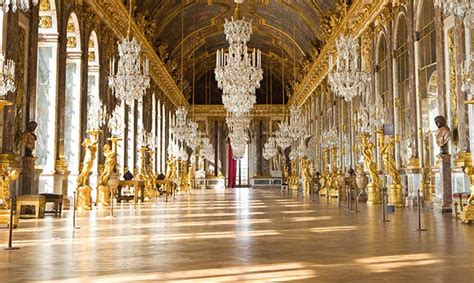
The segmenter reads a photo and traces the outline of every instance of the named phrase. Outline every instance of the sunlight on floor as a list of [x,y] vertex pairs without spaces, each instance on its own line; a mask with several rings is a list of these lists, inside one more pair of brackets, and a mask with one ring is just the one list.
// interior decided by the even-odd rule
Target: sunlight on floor
[[361,264],[366,268],[372,272],[376,273],[381,272],[388,272],[398,268],[420,266],[435,264],[443,262],[443,260],[439,259],[431,254],[425,254],[414,254],[398,255],[384,256],[364,258],[356,260],[355,262]]

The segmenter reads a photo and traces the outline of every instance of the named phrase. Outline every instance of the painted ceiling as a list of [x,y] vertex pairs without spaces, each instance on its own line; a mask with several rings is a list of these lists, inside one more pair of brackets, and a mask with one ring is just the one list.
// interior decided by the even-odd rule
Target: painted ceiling
[[[136,22],[140,26],[160,57],[164,62],[191,103],[202,104],[221,104],[220,93],[214,79],[215,55],[216,50],[228,46],[224,33],[224,21],[232,17],[236,6],[233,0],[135,0],[132,10]],[[262,52],[262,61],[264,72],[264,79],[257,93],[257,102],[261,104],[278,104],[283,102],[283,86],[290,93],[293,80],[301,80],[310,64],[317,56],[340,13],[343,0],[246,0],[241,6],[241,15],[253,22],[253,34],[248,44],[249,48],[259,48]],[[124,0],[124,4],[128,6],[128,1]]]

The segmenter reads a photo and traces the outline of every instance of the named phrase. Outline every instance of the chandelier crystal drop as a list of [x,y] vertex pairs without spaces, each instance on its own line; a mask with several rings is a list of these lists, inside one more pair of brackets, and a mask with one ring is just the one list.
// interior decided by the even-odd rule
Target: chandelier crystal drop
[[472,13],[472,12],[474,8],[474,3],[470,0],[436,0],[435,3],[436,7],[440,9],[447,15],[453,15],[458,17],[462,17],[462,18]]
[[38,4],[38,0],[3,0],[1,5],[4,12],[6,13],[10,11],[15,12],[19,9],[25,12],[29,11],[31,7],[33,7],[37,5]]
[[384,102],[382,97],[380,94],[376,94],[375,99],[375,106],[370,108],[369,114],[370,114],[371,127],[373,127],[373,131],[376,131],[384,126],[386,113],[384,107]]
[[118,61],[117,72],[115,72],[115,59],[111,60],[110,65],[109,86],[117,99],[124,101],[127,105],[131,105],[133,101],[142,98],[145,94],[146,90],[150,87],[149,64],[148,59],[141,61],[141,47],[135,37],[130,40],[130,36],[128,36],[118,43],[119,59]]
[[290,128],[287,120],[285,119],[284,121],[280,122],[279,127],[279,129],[276,136],[276,142],[278,146],[279,147],[283,150],[287,149],[291,145],[292,139],[290,135]]
[[300,108],[294,105],[290,107],[290,116],[289,133],[290,137],[294,140],[297,140],[303,137],[305,133],[305,127],[304,125],[302,113]]
[[1,77],[0,86],[0,98],[3,99],[10,92],[14,92],[16,89],[14,78],[15,76],[15,64],[13,60],[5,60],[3,53],[0,53],[0,79]]
[[339,96],[343,97],[348,102],[365,90],[369,78],[368,74],[360,70],[359,61],[359,42],[352,35],[342,35],[337,39],[336,44],[337,54],[335,70],[334,69],[332,56],[330,57],[329,64],[329,73],[328,77],[332,90]]

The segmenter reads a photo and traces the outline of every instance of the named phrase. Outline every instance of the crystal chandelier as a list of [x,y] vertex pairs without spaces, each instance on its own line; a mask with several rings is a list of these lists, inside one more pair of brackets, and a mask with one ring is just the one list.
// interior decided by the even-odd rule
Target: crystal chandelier
[[106,108],[103,104],[101,100],[98,96],[92,96],[88,106],[88,122],[87,124],[90,128],[87,130],[96,130],[100,129],[103,125],[105,125],[107,118],[107,113]]
[[436,7],[442,10],[447,15],[453,15],[459,17],[464,17],[467,15],[471,14],[474,7],[474,3],[469,0],[436,0],[435,3]]
[[[6,13],[10,11],[10,10],[15,13],[17,9],[20,9],[26,12],[30,10],[30,0],[3,0],[2,3],[2,7],[4,12]],[[38,0],[31,0],[32,5],[35,6],[38,4]]]
[[13,60],[5,60],[3,53],[0,53],[0,79],[1,77],[0,86],[0,98],[3,99],[8,93],[9,92],[14,92],[16,89],[14,80],[15,72],[15,64]]
[[187,128],[185,137],[185,141],[188,146],[193,150],[197,147],[198,141],[198,124],[194,121],[188,121],[187,124]]
[[336,147],[338,144],[338,134],[335,128],[331,128],[331,129],[324,131],[323,136],[325,137],[326,141],[326,147],[329,148]]
[[268,143],[265,143],[263,151],[263,157],[267,160],[269,160],[274,157],[278,154],[278,150],[276,142],[276,140],[274,137],[270,137],[267,142]]
[[238,115],[229,111],[226,121],[227,121],[227,125],[229,129],[229,137],[233,153],[233,158],[237,160],[243,157],[245,153],[247,144],[249,142],[247,130],[248,130],[250,123],[250,115],[247,113]]
[[203,154],[205,159],[209,161],[213,161],[214,159],[214,150],[209,138],[205,137],[203,138],[201,138],[202,154]]
[[175,116],[175,121],[174,125],[172,125],[170,130],[171,132],[178,141],[182,142],[186,139],[188,129],[186,124],[187,120],[187,113],[188,113],[185,107],[179,107],[176,109]]
[[252,32],[252,24],[244,18],[238,19],[239,4],[243,1],[237,1],[236,18],[232,17],[230,22],[226,19],[224,26],[224,32],[229,43],[229,46],[227,54],[223,49],[216,51],[216,62],[215,75],[218,86],[223,92],[223,103],[228,112],[242,113],[249,112],[252,108],[256,101],[255,95],[256,91],[260,86],[260,82],[263,78],[263,70],[261,66],[261,54],[260,50],[253,49],[252,53],[249,53],[247,43],[250,39]]
[[287,149],[291,144],[292,140],[291,136],[290,135],[290,129],[287,118],[283,121],[279,123],[279,129],[276,136],[276,142],[278,146],[279,147],[283,150]]
[[385,118],[385,112],[383,99],[381,95],[377,94],[375,97],[375,106],[370,108],[371,126],[372,126],[374,131],[376,131],[384,126]]
[[305,129],[303,121],[302,113],[300,108],[294,105],[290,107],[290,115],[289,134],[290,136],[294,141],[299,139],[304,136],[305,132]]
[[332,90],[339,96],[343,97],[348,102],[365,90],[366,84],[369,77],[366,73],[360,70],[359,63],[359,43],[352,35],[341,35],[336,42],[337,53],[336,64],[336,69],[334,70],[332,55],[329,59],[329,73],[328,77]]
[[122,107],[119,105],[117,105],[113,112],[111,117],[108,122],[108,126],[111,132],[112,136],[116,137],[120,137],[122,135],[123,119],[122,115],[123,111]]
[[118,44],[119,58],[117,70],[115,74],[115,58],[111,60],[110,67],[109,86],[116,98],[126,102],[127,105],[131,105],[134,100],[138,100],[144,96],[146,89],[150,87],[149,67],[149,63],[148,59],[142,62],[140,55],[141,51],[141,47],[134,36],[131,40],[129,36],[122,39],[122,42]]

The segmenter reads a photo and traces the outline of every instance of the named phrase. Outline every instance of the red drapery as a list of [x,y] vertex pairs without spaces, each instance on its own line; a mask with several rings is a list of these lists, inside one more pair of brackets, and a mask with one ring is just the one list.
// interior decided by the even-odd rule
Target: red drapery
[[228,144],[228,169],[228,187],[230,188],[234,188],[236,184],[237,163],[237,162],[233,157],[233,153],[232,148],[230,142]]

